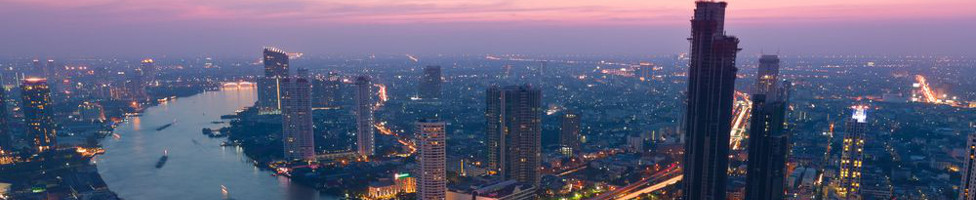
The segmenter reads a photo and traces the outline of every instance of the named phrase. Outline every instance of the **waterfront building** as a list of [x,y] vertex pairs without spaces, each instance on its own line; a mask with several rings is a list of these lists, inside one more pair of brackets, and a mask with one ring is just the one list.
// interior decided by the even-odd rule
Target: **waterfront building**
[[373,96],[371,80],[368,76],[360,76],[355,79],[356,94],[355,103],[356,109],[355,107],[357,130],[357,152],[361,157],[368,158],[374,154],[374,142],[373,111],[372,96]]
[[446,123],[442,121],[426,119],[416,122],[416,128],[419,153],[417,160],[419,167],[419,180],[417,181],[418,199],[433,200],[444,200],[446,197],[447,180],[446,167],[446,129]]
[[311,93],[310,84],[307,79],[301,78],[291,78],[289,79],[281,79],[284,93],[281,98],[282,108],[282,132],[283,136],[285,159],[290,160],[302,160],[313,161],[316,157],[314,141],[314,137],[311,101]]
[[25,123],[27,126],[27,135],[30,139],[30,143],[33,151],[37,153],[53,150],[57,148],[57,130],[53,115],[53,109],[50,89],[45,79],[39,78],[29,78],[24,80],[21,86],[22,98],[22,107]]
[[693,19],[691,20],[692,30],[688,80],[687,107],[685,115],[685,144],[682,188],[683,199],[712,200],[726,199],[727,172],[728,168],[732,105],[737,68],[735,62],[739,41],[736,37],[725,35],[724,22],[727,2],[697,1]]
[[274,113],[281,110],[280,100],[282,92],[282,79],[288,78],[289,66],[289,57],[283,50],[272,47],[266,47],[263,51],[264,77],[258,77],[258,94],[257,107],[263,113]]

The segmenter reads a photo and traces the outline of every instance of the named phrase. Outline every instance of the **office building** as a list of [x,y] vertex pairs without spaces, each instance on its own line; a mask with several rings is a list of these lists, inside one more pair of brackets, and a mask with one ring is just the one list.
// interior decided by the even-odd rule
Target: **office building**
[[503,88],[492,87],[488,89],[488,107],[486,111],[486,115],[488,126],[487,130],[490,155],[490,161],[489,166],[496,165],[497,169],[505,180],[513,180],[538,185],[540,176],[539,170],[541,159],[541,117],[542,113],[541,102],[541,91],[529,85],[522,86],[510,86]]
[[747,175],[745,195],[746,199],[767,200],[775,200],[784,199],[786,180],[786,164],[788,160],[789,148],[789,133],[785,130],[787,99],[785,87],[780,87],[777,81],[779,62],[775,55],[765,55],[760,58],[760,68],[757,77],[757,92],[751,97],[752,103],[752,111],[750,121],[748,152]]
[[53,109],[50,89],[45,79],[39,78],[29,78],[24,80],[21,86],[22,98],[22,107],[25,123],[27,126],[27,135],[30,139],[30,143],[34,152],[38,153],[56,149],[57,145],[57,130],[53,115]]
[[851,118],[847,120],[845,124],[846,130],[841,149],[842,151],[840,163],[840,169],[838,173],[838,178],[836,192],[839,197],[847,199],[860,199],[861,180],[862,164],[864,155],[863,152],[865,143],[865,135],[867,127],[866,106],[855,106],[855,111]]
[[289,66],[289,57],[285,51],[271,47],[266,47],[263,51],[264,77],[258,77],[258,94],[257,107],[264,113],[273,113],[279,111],[281,108],[280,100],[282,93],[282,79],[288,78]]
[[311,86],[307,79],[301,78],[282,79],[283,93],[281,100],[282,108],[282,128],[284,147],[285,159],[290,160],[305,160],[310,161],[315,160],[316,155],[315,151],[311,99]]
[[440,66],[426,66],[423,71],[423,74],[420,81],[418,85],[418,94],[419,98],[429,100],[436,99],[440,99],[442,95],[442,75]]
[[565,155],[570,156],[575,155],[580,153],[580,138],[581,134],[580,123],[580,116],[573,111],[566,111],[562,116],[560,127],[560,133],[559,137],[560,147],[560,151]]
[[433,200],[444,200],[446,197],[447,184],[446,163],[446,153],[445,149],[446,145],[446,125],[443,121],[431,120],[419,120],[416,124],[417,137],[419,153],[417,160],[420,172],[417,182],[417,192],[418,199]]
[[692,22],[691,46],[688,78],[687,107],[685,117],[685,144],[682,189],[683,199],[711,200],[724,200],[726,191],[733,98],[736,73],[735,59],[738,51],[738,39],[724,34],[725,11],[727,2],[697,1]]
[[355,102],[355,106],[357,130],[357,148],[356,152],[362,157],[368,158],[374,154],[374,142],[373,111],[372,96],[374,95],[371,89],[372,85],[369,76],[358,76],[355,81],[356,93]]

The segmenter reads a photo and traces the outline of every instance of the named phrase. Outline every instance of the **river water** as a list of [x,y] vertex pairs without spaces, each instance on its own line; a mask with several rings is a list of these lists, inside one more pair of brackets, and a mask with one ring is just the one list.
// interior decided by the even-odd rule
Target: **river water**
[[[224,138],[209,138],[201,133],[202,128],[216,128],[226,125],[210,123],[219,120],[221,115],[231,114],[238,110],[252,105],[256,98],[256,90],[252,88],[232,88],[219,91],[211,91],[165,103],[146,109],[142,116],[130,118],[114,130],[118,137],[107,137],[102,142],[106,152],[95,159],[99,172],[111,190],[115,192],[122,198],[132,200],[245,199],[336,199],[335,197],[321,196],[314,189],[291,183],[286,177],[274,176],[268,171],[262,171],[253,164],[238,147],[221,147]],[[165,149],[168,153],[168,158],[162,168],[155,168]],[[155,129],[173,122],[172,126],[159,131]]]

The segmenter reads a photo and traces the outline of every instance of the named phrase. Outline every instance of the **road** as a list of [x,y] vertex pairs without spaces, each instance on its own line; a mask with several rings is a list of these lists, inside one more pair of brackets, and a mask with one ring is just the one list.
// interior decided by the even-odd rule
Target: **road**
[[735,96],[735,103],[733,111],[733,117],[731,131],[731,136],[730,145],[733,150],[741,150],[743,147],[742,142],[746,136],[746,128],[748,125],[751,115],[752,103],[747,94],[743,92],[736,91]]
[[644,194],[656,191],[670,185],[674,184],[683,177],[680,167],[676,164],[672,164],[671,166],[652,175],[648,178],[642,180],[600,195],[586,200],[607,200],[630,199],[635,198],[643,194]]

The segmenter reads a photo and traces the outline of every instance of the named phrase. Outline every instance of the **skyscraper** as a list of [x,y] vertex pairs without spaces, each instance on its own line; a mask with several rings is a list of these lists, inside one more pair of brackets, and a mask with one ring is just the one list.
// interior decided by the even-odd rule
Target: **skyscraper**
[[846,130],[846,134],[843,140],[842,152],[840,165],[840,169],[838,175],[838,185],[836,189],[838,196],[848,199],[860,199],[860,186],[862,163],[864,154],[863,154],[865,135],[867,127],[866,106],[855,106],[855,111],[851,118],[845,124]]
[[310,84],[307,79],[301,78],[286,78],[281,81],[284,91],[281,99],[282,107],[282,120],[283,136],[285,159],[290,160],[296,160],[300,159],[310,161],[315,159],[315,151],[314,138],[311,101],[311,91]]
[[258,77],[258,96],[257,107],[263,112],[273,112],[281,109],[281,105],[279,101],[281,97],[282,91],[281,79],[288,78],[289,64],[289,59],[285,51],[271,47],[266,47],[263,51],[264,77]]
[[514,180],[529,183],[538,186],[540,175],[539,169],[541,160],[541,117],[542,113],[541,102],[541,91],[528,85],[522,86],[509,86],[501,89],[494,87],[488,89],[488,107],[485,111],[489,126],[495,127],[488,127],[488,135],[489,151],[498,151],[489,153],[496,156],[498,166],[503,178],[507,180]]
[[442,200],[446,199],[447,180],[446,179],[446,153],[445,149],[446,145],[446,124],[442,121],[427,119],[417,121],[416,125],[419,147],[419,153],[418,160],[420,175],[417,181],[417,193],[418,199],[431,200]]
[[764,55],[760,60],[760,68],[757,77],[757,92],[752,97],[752,110],[749,134],[746,195],[746,199],[767,200],[775,200],[784,199],[786,179],[786,164],[789,151],[789,136],[785,128],[785,121],[787,98],[785,88],[777,84],[778,70],[778,60],[775,55]]
[[358,76],[355,81],[356,89],[356,106],[355,113],[356,111],[357,134],[357,153],[362,157],[369,157],[373,155],[374,151],[374,136],[372,98],[373,94],[371,90],[372,85],[369,76]]
[[22,109],[24,113],[24,119],[27,126],[27,134],[31,139],[32,149],[37,152],[42,152],[55,149],[57,145],[57,132],[56,125],[53,118],[52,101],[49,87],[46,82],[46,79],[38,78],[29,78],[24,80],[21,86],[22,96]]
[[0,152],[7,152],[12,151],[12,146],[13,140],[12,135],[10,131],[8,119],[6,99],[7,99],[6,92],[4,88],[0,88]]
[[313,108],[319,109],[322,108],[334,108],[339,106],[340,95],[341,87],[341,81],[338,73],[334,72],[330,72],[326,77],[321,77],[316,78],[314,87],[313,88]]
[[441,66],[426,66],[423,71],[424,73],[418,85],[419,97],[426,100],[437,99],[441,98],[442,94],[441,88],[442,80]]
[[504,159],[503,132],[502,102],[502,92],[500,88],[496,86],[491,86],[486,91],[486,101],[485,116],[486,124],[485,137],[487,149],[486,155],[487,159],[487,165],[489,173],[500,173],[502,164]]
[[692,21],[691,52],[689,73],[685,127],[685,146],[683,168],[683,200],[725,199],[731,124],[731,118],[736,70],[735,62],[739,39],[724,34],[724,21],[727,2],[697,1]]
[[577,155],[580,151],[580,117],[575,112],[571,111],[566,111],[562,117],[560,131],[559,139],[561,150],[564,155]]
[[766,94],[769,99],[775,99],[775,92],[777,87],[778,81],[778,76],[780,64],[780,61],[777,55],[762,55],[760,58],[759,63],[756,86],[755,91],[756,94]]
[[976,132],[968,134],[966,150],[968,156],[965,157],[964,162],[965,168],[961,171],[962,175],[962,180],[960,185],[959,200],[976,200],[976,194],[973,193],[976,192]]

